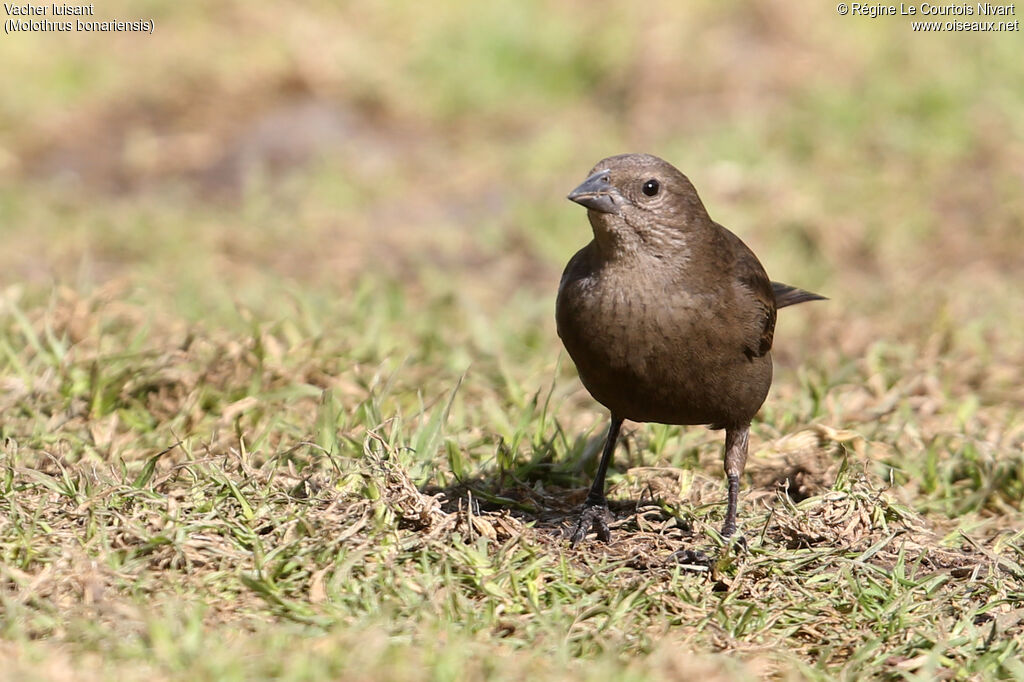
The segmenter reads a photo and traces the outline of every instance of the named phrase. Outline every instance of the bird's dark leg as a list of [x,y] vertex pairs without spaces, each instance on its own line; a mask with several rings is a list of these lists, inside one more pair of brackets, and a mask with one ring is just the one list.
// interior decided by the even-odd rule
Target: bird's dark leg
[[728,537],[734,534],[737,528],[737,520],[738,500],[740,477],[744,471],[748,449],[749,423],[738,427],[727,427],[726,432],[724,466],[728,481],[728,499],[726,517],[721,531],[723,536]]
[[582,512],[570,538],[571,545],[575,547],[586,535],[591,526],[601,541],[610,542],[610,532],[607,521],[609,513],[604,492],[606,475],[607,470],[612,460],[620,428],[623,420],[612,414],[606,441],[596,475],[584,504]]

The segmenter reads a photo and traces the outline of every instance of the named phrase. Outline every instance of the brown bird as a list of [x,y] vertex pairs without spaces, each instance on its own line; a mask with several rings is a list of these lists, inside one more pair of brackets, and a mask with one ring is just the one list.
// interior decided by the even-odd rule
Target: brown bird
[[711,219],[689,179],[668,162],[652,155],[628,154],[603,159],[567,198],[586,207],[595,238],[571,258],[562,276],[556,303],[557,330],[588,392],[611,411],[611,422],[598,471],[570,540],[574,546],[593,528],[602,542],[610,540],[605,479],[623,419],[681,425],[709,424],[712,429],[726,429],[724,466],[728,481],[728,503],[722,534],[730,537],[736,530],[739,485],[747,457],[749,425],[766,397],[772,378],[771,347],[778,308],[825,297],[772,281],[752,251],[731,232]]

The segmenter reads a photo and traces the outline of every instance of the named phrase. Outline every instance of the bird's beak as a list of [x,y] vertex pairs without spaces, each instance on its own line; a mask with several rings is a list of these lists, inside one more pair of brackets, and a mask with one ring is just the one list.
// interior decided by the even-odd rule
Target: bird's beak
[[593,174],[567,196],[568,199],[598,213],[618,213],[618,207],[614,197],[617,193],[610,181],[610,174],[606,169]]

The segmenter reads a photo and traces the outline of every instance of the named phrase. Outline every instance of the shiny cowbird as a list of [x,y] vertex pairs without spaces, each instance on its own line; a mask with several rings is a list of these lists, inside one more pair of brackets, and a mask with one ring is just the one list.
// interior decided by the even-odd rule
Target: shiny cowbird
[[652,155],[628,154],[603,159],[567,198],[585,207],[595,238],[572,257],[563,273],[557,297],[556,316],[558,333],[577,368],[581,381],[594,398],[610,410],[611,422],[597,472],[580,517],[569,538],[574,546],[593,528],[601,541],[610,540],[604,483],[623,419],[681,425],[707,424],[714,429],[725,429],[724,467],[728,482],[727,510],[721,534],[729,536],[736,532],[739,487],[747,456],[750,422],[764,401],[772,381],[771,349],[778,308],[824,297],[771,280],[752,251],[734,234],[711,219],[689,179],[668,162]]

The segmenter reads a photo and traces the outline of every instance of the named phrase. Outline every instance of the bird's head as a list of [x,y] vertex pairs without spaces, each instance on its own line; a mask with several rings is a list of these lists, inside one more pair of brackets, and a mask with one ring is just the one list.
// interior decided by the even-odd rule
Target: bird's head
[[567,198],[587,208],[589,219],[600,248],[618,251],[648,251],[658,255],[685,244],[687,233],[708,223],[710,219],[689,179],[669,163],[655,156],[646,154],[625,154],[606,158],[595,165],[584,182],[571,192]]

